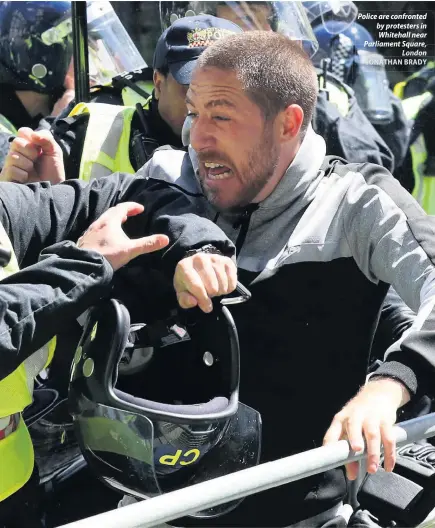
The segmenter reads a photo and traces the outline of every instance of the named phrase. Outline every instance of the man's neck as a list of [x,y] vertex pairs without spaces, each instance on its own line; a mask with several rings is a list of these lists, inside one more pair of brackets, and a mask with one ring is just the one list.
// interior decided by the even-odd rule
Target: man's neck
[[31,118],[41,115],[45,117],[49,115],[51,110],[49,103],[49,95],[45,94],[41,94],[33,91],[16,91],[17,96],[25,108]]
[[260,203],[270,196],[282,179],[295,157],[301,145],[301,140],[291,146],[289,145],[283,148],[281,154],[280,154],[278,163],[272,176],[260,192],[255,198],[252,203]]

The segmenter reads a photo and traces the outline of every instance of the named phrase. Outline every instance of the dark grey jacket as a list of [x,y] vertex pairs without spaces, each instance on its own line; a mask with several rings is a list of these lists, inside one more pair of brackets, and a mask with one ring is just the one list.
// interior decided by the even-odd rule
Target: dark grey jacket
[[[417,314],[413,327],[389,349],[386,361],[378,372],[402,381],[413,395],[435,390],[435,224],[384,167],[371,164],[348,164],[342,159],[325,156],[325,141],[310,128],[297,155],[273,193],[256,207],[250,207],[241,215],[218,213],[210,206],[208,214],[236,245],[239,278],[252,292],[251,302],[232,308],[241,344],[241,400],[261,412],[263,421],[263,461],[275,459],[321,445],[323,436],[333,417],[365,382],[371,344],[384,298],[390,283]],[[213,523],[222,526],[286,526],[326,510],[344,497],[347,484],[340,469],[287,486],[282,486],[245,500],[234,512]],[[140,173],[147,177],[160,178],[197,193],[201,191],[195,175],[196,158],[193,150],[190,155],[177,151],[157,152]]]

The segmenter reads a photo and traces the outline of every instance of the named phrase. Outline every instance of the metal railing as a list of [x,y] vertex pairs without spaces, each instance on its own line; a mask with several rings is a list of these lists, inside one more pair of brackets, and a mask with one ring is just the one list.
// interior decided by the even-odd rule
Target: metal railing
[[[352,452],[347,441],[343,440],[336,443],[263,464],[172,492],[144,501],[68,524],[58,528],[150,528],[175,519],[221,504],[314,475],[350,462],[365,459],[365,451],[357,454]],[[400,423],[395,428],[397,445],[435,436],[435,413]]]

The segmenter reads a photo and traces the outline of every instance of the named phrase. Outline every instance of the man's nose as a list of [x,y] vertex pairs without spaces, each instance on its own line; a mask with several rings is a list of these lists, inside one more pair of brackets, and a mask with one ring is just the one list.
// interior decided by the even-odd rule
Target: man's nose
[[216,142],[212,131],[212,127],[209,119],[198,117],[192,120],[191,124],[190,133],[190,142],[194,150],[198,152],[205,149],[209,149],[215,147]]

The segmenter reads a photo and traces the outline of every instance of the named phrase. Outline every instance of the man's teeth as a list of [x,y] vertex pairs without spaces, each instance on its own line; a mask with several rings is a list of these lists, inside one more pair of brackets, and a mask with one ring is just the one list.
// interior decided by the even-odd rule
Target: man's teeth
[[[229,178],[231,175],[229,170],[224,171],[226,172],[222,172],[218,174],[212,174],[208,171],[207,176],[210,180],[225,180],[225,178]],[[210,161],[205,161],[204,165],[206,169],[222,169],[226,166],[219,163],[213,163]]]
[[222,165],[210,162],[205,162],[204,164],[206,168],[220,168],[224,166]]
[[208,179],[215,180],[220,180],[225,179],[230,177],[231,175],[229,171],[227,171],[222,173],[213,175],[209,173],[208,176],[207,174]]
[[[214,174],[210,172],[207,173],[207,177],[212,180],[219,180],[228,178],[232,175],[230,173],[231,171],[229,170],[224,171],[226,172],[217,173],[219,174]],[[227,168],[223,165],[211,162],[204,162],[204,165],[206,169],[211,169],[209,170]]]

